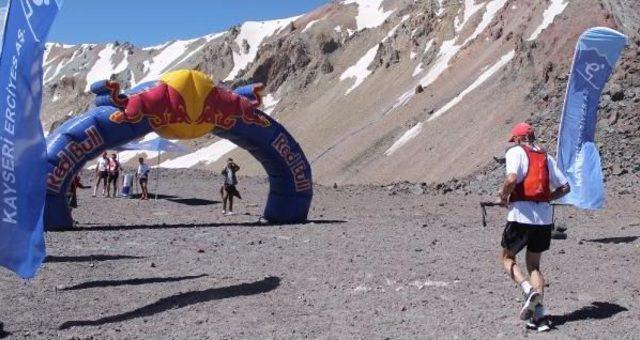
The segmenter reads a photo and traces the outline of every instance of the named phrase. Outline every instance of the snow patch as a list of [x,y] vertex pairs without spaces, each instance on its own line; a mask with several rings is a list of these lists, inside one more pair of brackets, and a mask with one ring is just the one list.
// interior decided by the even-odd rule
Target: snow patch
[[464,0],[463,17],[462,21],[460,21],[459,16],[455,16],[454,23],[455,31],[458,32],[463,29],[466,24],[474,14],[480,10],[484,5],[483,3],[479,4],[476,4],[476,0]]
[[[50,82],[56,78],[64,68],[65,67],[69,64],[78,56],[82,54],[85,50],[84,44],[83,46],[76,50],[74,52],[69,59],[61,61],[57,64],[55,70],[52,75],[47,78],[44,79],[44,83],[46,84]],[[48,74],[52,66],[48,66],[45,74]],[[58,58],[53,59],[57,61]]]
[[[118,153],[118,159],[121,163],[125,163],[137,157],[143,156],[148,159],[157,157],[158,152],[154,151],[134,150],[127,150]],[[142,138],[141,142],[145,142],[153,140],[160,138],[160,136],[153,131]]]
[[262,109],[267,115],[271,116],[273,110],[279,102],[281,100],[276,98],[271,94],[267,94],[263,99],[263,109]]
[[355,18],[356,19],[357,31],[369,28],[376,28],[383,24],[386,19],[394,12],[392,11],[384,11],[382,8],[382,4],[384,0],[347,0],[343,2],[344,5],[357,4],[358,8],[358,13]]
[[[514,58],[515,54],[513,50],[503,56],[493,65],[485,70],[470,86],[428,118],[427,121],[430,121],[440,116],[462,101],[464,97],[477,88],[494,75],[498,71]],[[424,123],[420,122],[413,127],[400,137],[385,153],[386,156],[389,156],[405,145],[411,140],[418,136],[423,129]],[[403,100],[402,97],[398,101],[405,101],[409,99]]]
[[160,164],[160,167],[165,168],[189,168],[197,165],[201,163],[210,164],[218,160],[226,154],[234,150],[238,146],[227,140],[220,140],[206,147],[204,147],[192,153],[169,160],[165,161]]
[[313,20],[309,22],[308,23],[305,27],[301,32],[301,33],[305,33],[308,30],[314,25],[321,20],[319,20],[319,19],[317,20]]
[[513,59],[516,53],[513,50],[503,56],[493,65],[484,71],[471,85],[450,101],[429,117],[428,121],[434,120],[445,113],[453,107],[462,101],[463,98],[481,85],[490,78],[498,71]]
[[420,122],[417,124],[402,135],[389,149],[385,151],[385,156],[389,156],[396,152],[396,151],[402,147],[411,140],[416,137],[422,132],[424,123]]
[[444,14],[445,8],[443,4],[443,1],[445,0],[437,0],[438,4],[438,8],[435,14],[439,17],[440,16],[443,14]]
[[[233,52],[233,60],[234,66],[230,73],[224,80],[227,81],[232,80],[255,59],[260,45],[264,40],[300,17],[299,16],[289,18],[269,21],[257,22],[246,22],[240,27],[240,31],[235,40],[240,52]],[[245,52],[243,47],[245,39],[249,46],[249,50]]]
[[423,63],[421,61],[416,67],[413,73],[412,72],[412,77],[415,77],[424,71],[423,67]]
[[448,67],[449,63],[458,52],[462,46],[455,44],[456,37],[452,39],[443,42],[440,48],[438,56],[435,62],[429,70],[429,72],[420,80],[421,86],[426,87],[435,81]]
[[161,52],[149,60],[145,60],[143,64],[146,72],[143,77],[143,78],[138,81],[138,84],[150,81],[156,80],[173,65],[175,65],[176,60],[185,54],[189,45],[200,38],[188,40],[178,40],[162,45]]
[[225,34],[227,32],[219,32],[221,33],[216,33],[208,35],[203,37],[205,40],[203,43],[199,44],[199,46],[190,52],[184,57],[174,64],[177,66],[188,60],[196,53],[206,46],[209,42]]
[[490,25],[498,11],[503,8],[507,1],[508,0],[495,0],[487,3],[482,19],[474,31],[465,41],[462,45],[466,45],[466,44],[474,39],[481,33]]
[[[448,68],[450,62],[464,46],[484,30],[491,22],[497,13],[505,4],[506,0],[494,0],[486,4],[487,7],[481,22],[472,35],[464,43],[457,45],[458,36],[446,41],[442,42],[437,58],[427,73],[419,82],[424,89],[437,80],[442,73]],[[474,0],[465,0],[465,5],[463,19],[462,23],[458,23],[456,17],[456,32],[464,27],[473,14],[475,14],[484,4],[476,5]],[[414,93],[413,88],[403,94],[394,104],[393,109],[403,105],[410,100]]]
[[423,53],[424,54],[425,54],[433,47],[434,39],[430,39],[432,40],[428,41],[425,47],[425,49]]
[[551,25],[555,19],[555,17],[562,13],[568,5],[568,0],[551,0],[549,7],[544,11],[543,15],[543,19],[542,23],[538,26],[527,40],[530,41],[537,39],[541,32]]
[[368,68],[373,61],[377,53],[379,48],[378,43],[372,48],[366,52],[364,56],[360,58],[356,64],[350,67],[338,78],[342,81],[346,79],[351,79],[355,78],[354,82],[350,88],[346,91],[345,95],[347,95],[363,83],[366,78],[372,73]]
[[95,82],[109,78],[113,74],[123,71],[129,65],[126,57],[116,66],[113,65],[112,58],[118,51],[115,49],[113,44],[107,44],[98,54],[98,58],[90,70],[87,72],[85,92],[89,92],[91,85]]

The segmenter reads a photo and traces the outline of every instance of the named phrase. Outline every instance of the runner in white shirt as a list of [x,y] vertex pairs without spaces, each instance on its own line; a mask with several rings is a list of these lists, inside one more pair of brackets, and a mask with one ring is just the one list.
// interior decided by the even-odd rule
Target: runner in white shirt
[[[553,214],[550,202],[568,194],[570,189],[567,179],[557,166],[555,160],[536,144],[534,130],[529,124],[519,123],[512,129],[510,142],[517,143],[506,152],[506,178],[500,193],[501,204],[508,208],[507,223],[502,235],[502,261],[504,268],[513,281],[519,284],[525,295],[525,302],[520,313],[520,319],[528,321],[527,327],[545,332],[551,328],[545,316],[542,302],[545,282],[540,269],[541,253],[549,249],[553,224]],[[526,246],[526,264],[530,278],[530,283],[520,269],[516,261],[516,255]]]
[[96,166],[96,182],[93,193],[93,197],[97,196],[97,191],[102,181],[103,187],[102,195],[105,196],[106,194],[108,174],[107,168],[108,162],[107,152],[103,152],[103,154],[98,158]]
[[148,178],[150,170],[149,166],[144,163],[144,158],[140,157],[139,159],[139,165],[135,175],[140,184],[141,190],[142,192],[140,200],[149,200],[148,191]]

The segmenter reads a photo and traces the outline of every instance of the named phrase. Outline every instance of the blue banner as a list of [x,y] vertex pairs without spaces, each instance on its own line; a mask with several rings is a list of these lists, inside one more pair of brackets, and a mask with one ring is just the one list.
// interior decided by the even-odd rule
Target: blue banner
[[595,134],[597,122],[597,113],[601,94],[604,87],[611,74],[618,59],[627,42],[626,36],[612,29],[603,27],[596,27],[588,30],[582,34],[577,44],[566,95],[560,126],[558,139],[557,158],[559,167],[567,176],[572,191],[560,201],[563,203],[570,204],[582,209],[594,210],[604,207],[605,193],[599,152],[595,143]]
[[40,112],[42,88],[42,60],[47,33],[61,5],[61,0],[0,0],[0,44],[1,48],[0,61],[0,144],[1,166],[0,235],[0,264],[24,278],[32,278],[45,257],[45,248],[43,230],[43,212],[45,197],[47,168],[45,162],[46,148],[40,118]]

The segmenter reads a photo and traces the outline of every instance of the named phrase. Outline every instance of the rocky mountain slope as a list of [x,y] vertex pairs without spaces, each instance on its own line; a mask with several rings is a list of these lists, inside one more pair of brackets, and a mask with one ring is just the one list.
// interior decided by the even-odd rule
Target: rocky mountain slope
[[[397,181],[442,182],[457,178],[475,178],[496,171],[509,129],[515,122],[532,119],[548,149],[555,150],[555,138],[571,60],[578,35],[591,26],[607,26],[623,31],[631,41],[603,96],[598,136],[607,174],[636,178],[640,172],[640,63],[640,2],[629,0],[344,0],[331,2],[311,12],[287,19],[244,23],[225,32],[143,48],[126,43],[67,45],[49,43],[44,63],[45,96],[42,116],[45,129],[67,116],[88,110],[92,97],[87,91],[89,83],[109,76],[129,86],[157,78],[161,73],[178,68],[194,68],[212,75],[215,80],[230,86],[259,81],[268,84],[267,110],[290,130],[301,144],[313,165],[315,179],[322,183],[387,183]],[[161,166],[219,168],[222,156],[237,158],[246,174],[261,174],[260,165],[231,143],[210,137],[188,143],[194,152],[187,155],[169,155]]]

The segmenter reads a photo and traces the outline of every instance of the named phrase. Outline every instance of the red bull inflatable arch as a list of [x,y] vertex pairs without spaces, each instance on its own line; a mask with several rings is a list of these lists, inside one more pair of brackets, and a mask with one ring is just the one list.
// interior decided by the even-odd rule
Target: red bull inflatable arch
[[46,231],[71,227],[73,223],[66,195],[74,175],[83,168],[87,162],[105,151],[139,138],[153,131],[166,138],[173,139],[194,139],[210,133],[229,140],[246,150],[261,163],[269,177],[270,189],[263,216],[268,222],[279,224],[306,222],[313,192],[311,168],[301,148],[284,127],[258,109],[261,104],[260,92],[263,88],[262,84],[247,85],[232,91],[215,85],[207,75],[194,70],[180,70],[165,74],[160,80],[139,85],[125,93],[121,93],[119,84],[111,81],[103,81],[93,84],[91,91],[96,94],[96,107],[64,123],[48,136],[46,157],[48,169],[44,221]]

